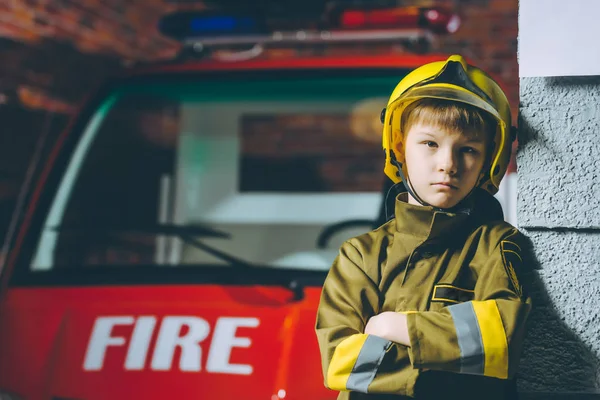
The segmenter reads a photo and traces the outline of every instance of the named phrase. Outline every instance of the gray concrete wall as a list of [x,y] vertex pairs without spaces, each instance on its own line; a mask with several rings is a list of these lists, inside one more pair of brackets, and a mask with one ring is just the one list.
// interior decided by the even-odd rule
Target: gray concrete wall
[[529,330],[520,370],[520,390],[525,392],[600,393],[600,76],[580,77],[529,77],[520,79],[519,149],[517,154],[518,174],[518,226],[531,240],[537,269],[532,290],[534,306],[529,322]]

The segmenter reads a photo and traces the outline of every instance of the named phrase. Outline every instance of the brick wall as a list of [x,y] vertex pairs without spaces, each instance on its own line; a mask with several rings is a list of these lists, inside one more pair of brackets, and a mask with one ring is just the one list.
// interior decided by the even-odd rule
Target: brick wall
[[[50,140],[55,137],[90,88],[103,78],[120,70],[133,61],[148,61],[172,58],[179,49],[178,44],[160,35],[156,30],[157,22],[161,15],[175,9],[173,3],[166,0],[126,1],[116,0],[14,0],[0,2],[0,55],[3,61],[0,65],[0,114],[5,128],[0,132],[0,199],[13,199],[40,133],[45,129],[50,131]],[[432,50],[445,53],[461,53],[502,81],[516,114],[518,95],[518,75],[516,49],[518,0],[398,0],[398,3],[410,5],[446,5],[454,8],[463,19],[462,27],[453,35],[437,39],[432,46]],[[363,51],[372,53],[377,52],[402,51],[396,46],[378,46],[366,45],[333,48],[273,50],[267,55],[271,57],[285,57],[293,53],[307,54],[316,52],[335,53]],[[48,123],[48,115],[53,114],[52,123]]]
[[[143,2],[124,2],[120,0],[23,0],[0,2],[0,50],[3,60],[0,70],[0,91],[5,92],[19,88],[21,100],[33,105],[58,109],[67,113],[78,102],[91,84],[130,61],[147,61],[172,58],[180,48],[177,43],[160,35],[156,30],[157,22],[164,13],[174,10],[175,6],[165,0],[150,0]],[[445,5],[453,7],[462,17],[463,22],[458,32],[448,37],[441,37],[434,43],[433,51],[462,53],[503,81],[513,104],[518,99],[518,74],[516,58],[518,0],[413,0],[400,3],[419,5]],[[379,51],[395,51],[394,46],[378,46]],[[349,46],[335,52],[356,51],[356,46]],[[272,53],[284,57],[289,52],[279,51]],[[364,46],[365,52],[373,46]],[[29,99],[23,99],[29,90]]]

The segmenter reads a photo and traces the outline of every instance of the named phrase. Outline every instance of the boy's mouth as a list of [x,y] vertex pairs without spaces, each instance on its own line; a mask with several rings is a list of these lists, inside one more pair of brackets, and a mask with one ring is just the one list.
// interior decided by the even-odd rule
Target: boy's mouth
[[448,182],[439,182],[431,184],[436,187],[443,188],[451,189],[456,190],[458,189],[458,187]]

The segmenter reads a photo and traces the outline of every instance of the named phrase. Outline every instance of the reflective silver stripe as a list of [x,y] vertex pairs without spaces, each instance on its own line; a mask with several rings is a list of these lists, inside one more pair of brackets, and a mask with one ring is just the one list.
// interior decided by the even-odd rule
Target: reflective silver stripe
[[391,345],[391,342],[378,336],[369,335],[365,341],[358,356],[355,364],[346,384],[347,390],[352,390],[360,392],[367,393],[369,385],[373,380],[386,352]]
[[453,319],[460,349],[461,357],[461,373],[483,375],[485,363],[483,343],[478,322],[471,301],[459,304],[450,306],[448,308]]

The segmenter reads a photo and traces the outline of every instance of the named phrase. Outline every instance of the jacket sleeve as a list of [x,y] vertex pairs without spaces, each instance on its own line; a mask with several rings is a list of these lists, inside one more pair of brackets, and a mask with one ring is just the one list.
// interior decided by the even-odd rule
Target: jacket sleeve
[[515,229],[501,237],[479,270],[474,290],[473,300],[448,306],[436,312],[420,312],[409,314],[407,320],[409,335],[411,343],[409,353],[413,367],[448,371],[506,379],[512,378],[518,366],[524,334],[524,326],[531,307],[531,299],[523,290],[522,282],[523,256],[522,250],[524,242],[522,235]]
[[361,253],[350,242],[346,242],[341,248],[338,256],[334,262],[325,281],[317,314],[316,331],[320,349],[325,386],[331,389],[341,391],[355,391],[365,393],[404,393],[407,381],[414,375],[406,346],[400,345],[374,335],[363,334],[368,319],[380,312],[380,292],[378,286],[362,267],[363,262]]

